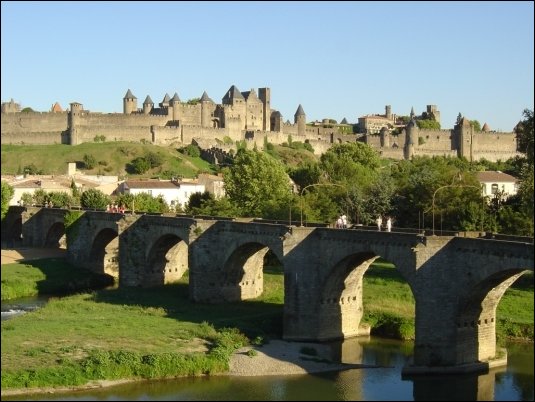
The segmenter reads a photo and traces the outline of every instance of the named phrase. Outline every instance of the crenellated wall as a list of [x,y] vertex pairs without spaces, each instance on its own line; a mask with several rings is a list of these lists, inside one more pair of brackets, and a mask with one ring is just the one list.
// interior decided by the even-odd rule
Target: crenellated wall
[[1,144],[26,144],[39,145],[68,143],[67,137],[68,121],[68,116],[67,112],[59,113],[43,112],[45,113],[32,112],[24,113],[21,112],[17,113],[2,113],[1,118]]
[[[1,144],[69,144],[74,145],[86,142],[93,142],[96,136],[104,136],[107,141],[149,141],[163,146],[175,143],[187,145],[198,139],[199,144],[214,146],[226,136],[235,142],[244,140],[256,144],[257,148],[263,146],[265,137],[272,144],[286,143],[291,135],[292,141],[309,142],[317,154],[322,154],[334,143],[363,141],[376,150],[384,157],[400,159],[416,156],[458,156],[473,160],[484,158],[490,161],[505,160],[518,155],[516,133],[494,132],[474,132],[466,119],[451,130],[419,130],[416,125],[408,126],[397,136],[384,131],[379,134],[366,134],[362,139],[353,134],[349,135],[341,134],[336,127],[306,125],[306,115],[294,116],[294,124],[283,123],[281,114],[271,109],[269,88],[259,88],[259,94],[263,95],[259,99],[251,91],[242,93],[248,100],[238,97],[222,105],[206,101],[192,105],[175,100],[167,107],[148,110],[139,109],[128,99],[126,113],[97,113],[84,110],[82,105],[76,102],[71,104],[71,112],[24,113],[20,112],[2,113],[1,126]],[[411,138],[407,138],[406,132],[411,132]]]

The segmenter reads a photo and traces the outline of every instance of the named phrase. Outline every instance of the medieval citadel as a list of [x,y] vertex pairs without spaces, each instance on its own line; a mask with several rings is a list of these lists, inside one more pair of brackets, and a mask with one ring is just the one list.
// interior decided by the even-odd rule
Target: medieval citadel
[[[407,159],[421,155],[433,155],[464,157],[471,161],[483,158],[492,161],[505,160],[518,155],[516,134],[512,132],[499,132],[489,131],[485,124],[482,131],[475,131],[466,117],[459,118],[453,129],[428,130],[418,128],[413,111],[408,123],[400,126],[388,105],[384,115],[370,115],[359,118],[360,134],[347,133],[348,124],[307,124],[304,109],[300,104],[294,115],[294,123],[284,122],[280,112],[271,107],[271,88],[258,88],[258,93],[253,89],[241,93],[233,84],[223,97],[221,103],[217,104],[204,92],[200,98],[192,102],[182,102],[177,93],[171,98],[167,93],[157,107],[148,95],[139,109],[137,99],[129,89],[123,99],[123,113],[101,113],[84,110],[83,104],[72,102],[68,111],[62,111],[57,103],[50,112],[23,112],[14,101],[2,103],[1,132],[1,144],[66,144],[75,145],[105,137],[105,141],[145,141],[160,145],[184,146],[193,143],[204,149],[218,148],[228,150],[235,146],[235,142],[245,140],[251,149],[255,144],[260,150],[266,141],[273,144],[281,144],[289,140],[310,143],[316,154],[321,154],[335,143],[362,141],[375,149],[384,157],[396,159]],[[435,120],[440,121],[440,113],[435,105],[428,105],[427,110]]]

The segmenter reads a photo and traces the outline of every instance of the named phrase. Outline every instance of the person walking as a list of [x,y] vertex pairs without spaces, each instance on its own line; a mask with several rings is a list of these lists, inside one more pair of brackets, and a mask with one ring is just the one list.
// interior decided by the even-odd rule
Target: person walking
[[378,231],[381,231],[382,220],[381,216],[378,216],[378,218],[376,220]]
[[392,224],[392,220],[390,217],[387,219],[386,228],[387,226],[387,231],[390,232],[391,232]]
[[347,227],[347,217],[345,214],[341,216],[342,224],[342,228],[346,229]]

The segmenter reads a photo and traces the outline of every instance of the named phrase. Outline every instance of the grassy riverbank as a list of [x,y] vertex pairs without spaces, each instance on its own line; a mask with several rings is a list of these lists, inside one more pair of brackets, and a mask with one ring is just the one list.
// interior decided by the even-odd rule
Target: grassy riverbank
[[113,277],[106,275],[98,275],[88,271],[77,269],[68,264],[64,258],[50,258],[46,259],[34,260],[27,263],[15,263],[2,266],[1,300],[5,300],[42,294],[48,294],[59,295],[102,288],[113,285]]
[[[280,269],[264,269],[264,294],[257,300],[219,305],[206,305],[188,301],[188,275],[175,284],[151,289],[128,288],[124,289],[109,289],[52,300],[42,309],[2,322],[2,389],[79,385],[95,380],[127,378],[158,378],[219,373],[227,370],[229,358],[233,351],[246,344],[280,337],[282,332],[283,275]],[[365,321],[373,325],[373,333],[388,334],[395,337],[411,337],[414,333],[414,302],[408,286],[391,265],[378,262],[364,276],[364,297]],[[505,316],[515,329],[518,323],[530,327],[533,340],[533,275],[523,287],[510,289],[504,296],[498,309],[498,333]],[[2,266],[2,278],[11,271],[19,271],[12,278],[26,274],[32,265],[42,266],[42,261],[33,261],[26,264],[10,264]],[[66,265],[56,264],[58,271],[75,269]],[[52,275],[45,274],[47,281]]]

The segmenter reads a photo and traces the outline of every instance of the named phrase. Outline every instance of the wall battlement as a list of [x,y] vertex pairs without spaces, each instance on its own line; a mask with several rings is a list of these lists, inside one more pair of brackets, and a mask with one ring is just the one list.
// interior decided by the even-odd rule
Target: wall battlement
[[362,141],[378,151],[381,155],[398,159],[421,155],[449,155],[454,154],[473,160],[484,158],[494,161],[507,159],[518,155],[516,135],[512,132],[475,132],[467,124],[460,124],[451,129],[431,130],[405,127],[399,135],[385,134],[368,134],[361,136],[342,134],[334,127],[306,126],[306,115],[300,114],[293,123],[284,123],[279,112],[270,105],[270,88],[259,88],[257,93],[263,95],[245,100],[251,92],[241,92],[233,85],[225,96],[225,103],[218,104],[200,102],[194,105],[181,102],[174,106],[153,107],[145,113],[143,108],[129,107],[122,113],[106,113],[84,110],[80,103],[72,103],[71,112],[37,112],[23,113],[13,108],[2,108],[1,131],[1,144],[47,144],[62,143],[74,145],[85,142],[92,142],[95,135],[103,135],[109,140],[142,141],[164,144],[178,141],[188,146],[195,137],[201,136],[206,140],[215,140],[216,136],[224,135],[236,140],[262,141],[266,136],[274,145],[286,142],[289,134],[297,141],[310,142],[317,153],[323,153],[334,143]]

